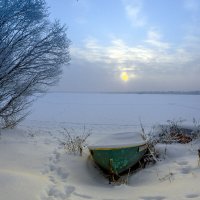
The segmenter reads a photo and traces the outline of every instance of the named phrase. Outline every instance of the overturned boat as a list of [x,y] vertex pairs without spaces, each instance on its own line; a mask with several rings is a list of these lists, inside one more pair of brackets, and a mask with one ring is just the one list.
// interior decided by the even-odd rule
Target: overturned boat
[[125,133],[120,133],[114,134],[104,138],[103,140],[99,141],[95,144],[90,146],[88,146],[90,153],[94,161],[99,167],[105,171],[110,174],[119,175],[133,166],[142,158],[147,150],[148,146],[146,141],[144,141],[139,133],[127,132]]

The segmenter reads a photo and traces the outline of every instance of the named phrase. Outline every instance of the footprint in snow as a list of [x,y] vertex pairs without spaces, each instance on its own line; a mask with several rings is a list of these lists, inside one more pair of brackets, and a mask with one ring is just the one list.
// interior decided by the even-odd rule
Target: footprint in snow
[[65,193],[60,191],[61,190],[57,188],[56,185],[54,185],[50,187],[47,192],[48,196],[49,197],[53,197],[57,199],[65,199]]
[[163,196],[151,196],[153,197],[147,196],[149,197],[140,197],[140,199],[145,200],[163,200],[167,198]]
[[181,166],[189,164],[188,163],[188,161],[181,161],[176,163]]
[[53,155],[50,157],[52,162],[55,163],[59,162],[60,160],[60,154],[61,153],[57,152],[57,150],[54,150]]
[[191,171],[191,167],[189,166],[187,166],[183,168],[182,167],[181,172],[183,174],[189,174]]
[[64,189],[62,189],[59,187],[55,185],[51,185],[53,186],[49,186],[46,191],[46,195],[43,194],[41,197],[41,200],[64,200],[68,199],[75,190],[75,187],[71,186],[64,187]]
[[56,172],[59,177],[63,180],[66,180],[69,174],[69,173],[66,172],[60,167],[56,169]]
[[73,192],[74,192],[76,188],[73,186],[67,186],[65,189],[66,198],[69,198]]
[[67,177],[68,179],[69,173],[65,170],[67,169],[62,168],[59,164],[61,156],[58,149],[55,149],[49,158],[49,162],[47,166],[47,170],[45,171],[48,175],[48,177],[50,184],[44,191],[43,195],[40,196],[41,200],[64,200],[68,199],[75,190],[75,187],[67,185],[66,182]]
[[55,177],[50,175],[49,178],[49,179],[52,183],[56,184],[57,182],[55,178]]
[[49,167],[50,171],[52,172],[56,170],[56,166],[54,164],[50,164]]
[[84,199],[92,199],[92,197],[87,195],[81,194],[74,192],[73,194],[76,196],[80,197]]
[[199,200],[198,196],[199,198],[199,194],[190,194],[186,195],[186,198],[198,198]]

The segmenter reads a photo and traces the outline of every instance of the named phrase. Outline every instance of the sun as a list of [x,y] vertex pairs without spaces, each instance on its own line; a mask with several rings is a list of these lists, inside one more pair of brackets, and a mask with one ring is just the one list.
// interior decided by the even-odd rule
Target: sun
[[120,76],[121,80],[125,82],[127,82],[129,80],[129,76],[127,72],[122,72]]

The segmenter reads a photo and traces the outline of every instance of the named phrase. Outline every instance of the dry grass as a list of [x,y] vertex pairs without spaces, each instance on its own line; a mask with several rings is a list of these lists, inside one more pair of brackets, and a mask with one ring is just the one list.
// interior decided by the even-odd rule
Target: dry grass
[[78,155],[82,156],[82,153],[84,148],[87,144],[86,142],[87,138],[91,135],[91,130],[87,130],[84,125],[82,134],[78,135],[72,131],[71,132],[67,129],[63,129],[65,130],[64,136],[65,136],[64,146],[66,151],[71,154]]

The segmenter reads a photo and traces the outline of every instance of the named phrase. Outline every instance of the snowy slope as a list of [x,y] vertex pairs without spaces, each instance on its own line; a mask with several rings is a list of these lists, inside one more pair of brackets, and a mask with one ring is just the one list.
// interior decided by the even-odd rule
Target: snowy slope
[[[87,129],[92,129],[92,134],[88,141],[89,144],[93,144],[98,140],[114,133],[136,130],[140,130],[139,119],[140,117],[145,128],[149,130],[152,125],[159,123],[164,123],[169,119],[176,119],[181,118],[186,119],[186,124],[192,125],[192,118],[194,117],[199,121],[200,96],[170,95],[156,95],[84,94],[49,94],[38,101],[33,107],[33,112],[17,129],[1,131],[0,148],[0,200],[64,200],[69,199],[73,200],[92,199],[102,200],[121,199],[155,200],[200,199],[199,181],[200,179],[200,169],[198,162],[197,150],[200,146],[198,141],[183,145],[179,144],[157,145],[157,148],[162,155],[159,162],[155,165],[150,166],[128,177],[128,185],[124,184],[117,186],[110,185],[107,180],[93,165],[90,159],[88,159],[88,152],[86,148],[82,157],[67,154],[62,143],[65,137],[64,127],[73,133],[82,133],[84,124]],[[123,138],[128,140],[126,133]]]

